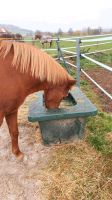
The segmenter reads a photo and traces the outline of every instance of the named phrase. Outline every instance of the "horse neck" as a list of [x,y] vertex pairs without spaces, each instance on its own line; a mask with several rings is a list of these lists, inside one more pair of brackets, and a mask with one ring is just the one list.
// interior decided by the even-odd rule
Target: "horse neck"
[[32,93],[37,92],[41,90],[45,90],[49,87],[49,83],[46,81],[40,81],[38,78],[34,78],[28,75],[29,74],[24,74],[24,75],[22,79],[23,84],[27,94],[28,95]]
[[[3,60],[4,59],[0,58],[0,74],[1,82],[5,80],[6,83],[10,85],[15,85],[15,88],[21,90],[21,94],[24,94],[26,96],[33,93],[38,91],[40,90],[44,90],[48,87],[48,83],[45,81],[40,81],[39,78],[35,78],[30,75],[30,68],[29,71],[25,73],[21,73],[19,69],[20,68],[16,69],[15,67],[12,67],[12,64],[13,54],[8,54],[8,56]],[[15,84],[16,81],[16,86]]]
[[40,91],[44,91],[49,90],[55,88],[55,89],[60,87],[60,85],[54,85],[54,84],[47,81],[42,81],[38,78],[34,78],[28,75],[29,74],[24,74],[24,77],[22,78],[23,84],[25,87],[27,95],[31,94],[32,93]]

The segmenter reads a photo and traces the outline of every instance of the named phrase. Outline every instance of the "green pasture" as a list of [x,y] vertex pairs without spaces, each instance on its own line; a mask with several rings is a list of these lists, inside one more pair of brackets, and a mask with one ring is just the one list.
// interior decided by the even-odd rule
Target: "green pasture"
[[[98,44],[96,46],[82,47],[81,48],[81,53],[87,53],[95,51],[103,50],[104,49],[108,49],[112,48],[112,43],[103,44],[99,44],[101,43],[112,42],[111,40],[109,41],[102,41],[94,42],[90,42],[86,43],[88,42],[81,43],[81,46],[86,45]],[[60,39],[60,47],[63,48],[72,47],[74,48],[66,49],[67,51],[76,52],[76,43],[75,39],[74,42],[68,41],[61,41]],[[95,58],[95,56],[97,56],[99,61],[102,62],[102,61],[106,61],[106,57],[104,60],[105,55],[109,56],[108,57],[107,59],[110,63],[112,59],[111,53],[112,55],[111,50],[110,51],[99,53],[94,54],[92,57]],[[55,51],[56,50],[50,51],[46,49],[49,49],[49,44],[45,44],[44,48],[48,54],[49,53],[51,56],[56,57],[57,57],[57,50]],[[34,45],[38,48],[42,48],[40,41],[37,38],[37,41],[28,41],[26,42],[30,43]],[[53,41],[52,45],[52,49],[57,49],[56,41]],[[66,56],[73,55],[71,54],[64,52],[63,51],[63,56]],[[83,66],[84,62],[86,63],[87,66],[87,62],[85,61],[81,61]],[[90,39],[94,39],[93,37]],[[24,39],[26,40],[29,38]],[[91,65],[90,61],[89,64]],[[89,55],[90,57],[92,56],[90,55]],[[75,57],[73,60],[75,59],[76,61]],[[93,63],[92,66],[93,68]],[[87,41],[87,38],[86,39]]]
[[88,134],[86,138],[89,143],[98,151],[100,151],[103,155],[107,156],[112,157],[112,138],[108,139],[108,137],[112,137],[112,113],[107,113],[102,111],[102,105],[100,97],[96,94],[93,91],[91,87],[87,81],[83,80],[81,80],[81,88],[83,91],[88,97],[96,106],[98,110],[98,114],[94,117],[89,117],[87,120],[87,125],[86,127],[88,131]]
[[[112,51],[110,50],[109,50],[105,52],[100,52],[98,53],[97,51],[101,50],[108,49],[112,48],[112,43],[107,43],[105,42],[112,42],[112,41],[100,41],[96,42],[88,42],[81,43],[81,46],[86,45],[98,44],[95,46],[83,47],[79,48],[81,49],[81,53],[88,53],[96,51],[97,52],[95,54],[87,55],[90,57],[94,59],[110,66],[112,66]],[[74,39],[74,42],[68,41],[60,41],[60,47],[63,48],[71,47],[75,47],[75,48],[66,49],[67,51],[76,52],[76,41]],[[95,66],[97,65],[93,63],[84,58],[81,58],[81,68],[86,69],[84,70],[97,67]],[[45,44],[44,48],[46,52],[55,58],[57,57],[57,50],[50,51],[46,49],[49,49],[49,44]],[[32,44],[36,46],[38,48],[42,48],[41,44],[39,40],[35,41],[27,41],[27,42]],[[57,49],[56,41],[53,41],[52,48],[53,49]],[[71,59],[72,63],[76,64],[76,57],[72,57],[74,58],[69,59],[69,62]],[[69,56],[73,54],[66,53],[68,52],[63,52],[63,56]],[[106,43],[105,44],[100,44],[102,43]],[[28,38],[24,39],[27,40],[27,39]],[[90,38],[93,39],[95,38]],[[89,37],[88,39],[90,39]]]
[[[112,66],[112,50],[110,50],[103,52],[97,52],[98,51],[112,48],[112,41],[112,40],[108,41],[104,41],[90,42],[86,43],[88,42],[81,43],[81,46],[88,45],[97,44],[96,46],[92,46],[82,47],[80,48],[81,52],[81,54],[89,53],[91,52],[95,52],[97,53],[86,55],[89,57],[95,59],[95,60],[105,64],[109,66]],[[81,56],[80,62],[81,68],[85,70],[92,69],[90,70],[97,68],[98,66],[94,63],[82,57]],[[72,52],[76,52],[76,42],[74,39],[74,42],[68,41],[64,41],[60,40],[60,47],[63,48],[71,47],[75,47],[75,48],[65,49],[66,50]],[[57,50],[55,50],[49,51],[49,44],[45,44],[44,48],[42,49],[44,50],[53,57],[56,58],[58,54]],[[30,43],[34,45],[38,48],[42,48],[41,44],[39,40],[35,40],[37,41],[28,41],[26,42]],[[75,56],[72,58],[66,59],[67,61],[71,62],[76,65],[76,56]],[[53,49],[57,49],[56,41],[53,41],[52,48]],[[62,52],[63,56],[70,56],[73,55],[67,52]],[[74,75],[75,71],[74,68],[69,66],[69,67],[71,71],[71,75]],[[64,67],[64,63],[62,62],[61,63]],[[91,39],[95,39],[95,37],[92,37]],[[84,38],[86,40],[91,38]],[[26,41],[29,38],[25,38]],[[111,42],[111,43],[106,43],[107,42]],[[105,43],[105,44],[101,44],[101,43]],[[63,37],[60,38],[63,39]]]

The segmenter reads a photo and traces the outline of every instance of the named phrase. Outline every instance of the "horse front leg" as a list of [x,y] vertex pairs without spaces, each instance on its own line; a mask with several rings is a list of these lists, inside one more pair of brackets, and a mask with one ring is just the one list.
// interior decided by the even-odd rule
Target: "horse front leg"
[[12,151],[14,155],[15,155],[18,160],[23,160],[24,155],[20,150],[18,144],[18,136],[19,134],[17,120],[17,111],[14,112],[9,114],[5,116],[6,120],[9,130],[10,135],[11,137],[12,147]]
[[2,125],[4,116],[4,113],[0,111],[0,127]]
[[42,48],[44,48],[44,43],[42,43]]
[[50,43],[50,49],[52,46],[52,40]]

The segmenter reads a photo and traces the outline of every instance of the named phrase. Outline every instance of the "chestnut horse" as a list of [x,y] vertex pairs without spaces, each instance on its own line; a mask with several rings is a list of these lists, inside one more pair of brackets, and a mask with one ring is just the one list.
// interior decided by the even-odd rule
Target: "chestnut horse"
[[47,43],[49,43],[51,49],[52,43],[52,37],[49,35],[43,35],[39,33],[36,33],[35,36],[35,40],[38,39],[39,39],[41,43],[43,48],[44,48],[44,44]]
[[64,68],[51,57],[46,53],[39,49],[31,45],[25,43],[21,43],[13,41],[2,41],[0,44],[0,126],[5,118],[8,126],[11,138],[12,144],[12,151],[18,159],[23,159],[23,154],[20,150],[18,144],[18,133],[19,135],[18,128],[17,118],[18,110],[19,106],[23,103],[25,99],[29,94],[42,90],[44,91],[45,103],[46,108],[53,109],[58,107],[63,97],[67,96],[69,89],[74,85],[76,81],[68,74]]

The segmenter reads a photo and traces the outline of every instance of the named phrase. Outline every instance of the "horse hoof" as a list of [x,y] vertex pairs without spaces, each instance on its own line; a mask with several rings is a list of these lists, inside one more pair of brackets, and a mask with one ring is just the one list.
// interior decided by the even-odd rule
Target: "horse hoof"
[[23,159],[24,164],[27,164],[28,160],[28,156],[25,155]]
[[19,161],[23,161],[24,159],[24,154],[23,153],[19,153],[19,155],[16,155],[17,160]]

